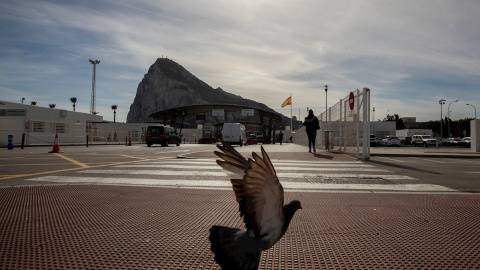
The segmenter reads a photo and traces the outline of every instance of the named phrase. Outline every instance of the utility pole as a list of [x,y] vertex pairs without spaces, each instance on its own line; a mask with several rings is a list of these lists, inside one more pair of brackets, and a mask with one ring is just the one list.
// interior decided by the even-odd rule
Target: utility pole
[[92,85],[91,104],[91,108],[90,113],[96,115],[97,113],[95,109],[96,97],[96,84],[95,80],[96,76],[96,65],[100,63],[100,61],[98,60],[91,60],[91,59],[89,60],[93,67]]
[[441,146],[441,142],[443,139],[443,113],[442,108],[443,110],[443,103],[444,105],[446,100],[442,99],[441,100],[440,98],[439,103],[441,106],[441,116],[440,120],[441,126],[441,133],[440,144]]
[[457,100],[450,102],[448,108],[448,133],[447,137],[451,137],[450,132],[450,123],[451,121],[450,114],[451,110],[450,112],[450,106],[453,102],[457,102],[460,100]]
[[327,100],[327,96],[328,86],[329,85],[325,84],[325,89],[326,101],[325,99],[326,107],[325,117],[326,123],[326,132],[328,129],[328,113]]

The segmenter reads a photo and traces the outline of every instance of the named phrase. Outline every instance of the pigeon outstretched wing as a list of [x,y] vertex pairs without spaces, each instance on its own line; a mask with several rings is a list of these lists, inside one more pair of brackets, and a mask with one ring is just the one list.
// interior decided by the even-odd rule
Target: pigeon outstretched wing
[[279,181],[274,168],[268,155],[261,146],[262,157],[255,153],[252,153],[252,158],[246,159],[233,148],[222,140],[222,145],[217,146],[223,153],[215,151],[215,154],[224,160],[217,160],[217,164],[228,170],[233,171],[243,170],[244,175],[242,179],[232,179],[231,182],[239,205],[240,215],[243,216],[247,229],[253,229],[256,239],[262,241],[262,249],[270,248],[280,237],[284,233],[281,232],[284,219],[282,211],[284,202],[284,193],[283,188]]
[[221,145],[216,145],[221,151],[213,151],[221,160],[216,161],[218,165],[229,171],[236,173],[240,176],[230,180],[239,206],[240,215],[243,219],[247,229],[245,230],[214,225],[210,230],[211,249],[215,254],[215,261],[224,269],[257,269],[259,264],[261,252],[273,246],[285,233],[293,216],[297,210],[302,208],[300,202],[295,200],[284,206],[284,191],[269,157],[262,146],[260,156],[254,152],[248,160],[221,139]]

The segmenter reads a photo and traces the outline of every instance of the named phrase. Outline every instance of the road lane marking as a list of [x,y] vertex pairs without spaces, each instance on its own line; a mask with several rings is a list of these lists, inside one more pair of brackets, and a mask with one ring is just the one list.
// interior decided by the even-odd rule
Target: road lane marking
[[[224,180],[180,180],[124,178],[92,177],[53,176],[44,176],[25,180],[32,181],[43,182],[66,183],[83,183],[102,184],[125,185],[143,185],[165,187],[201,188],[224,189],[231,189],[231,185],[230,181]],[[453,192],[457,191],[443,186],[430,184],[348,184],[326,183],[320,183],[290,182],[286,181],[281,183],[285,190],[290,191],[305,190],[312,191],[341,190],[374,191],[384,191],[437,192]]]
[[91,167],[88,165],[73,159],[57,153],[54,153],[55,156],[59,157],[64,159],[81,167],[86,168]]
[[384,157],[378,157],[378,158],[392,161],[397,162],[403,163],[406,161],[395,159]]
[[[271,162],[275,167],[280,166],[290,166],[294,165],[300,167],[339,167],[343,168],[348,167],[375,167],[367,164],[359,163],[353,163],[349,164],[341,163],[334,163],[312,162],[295,163],[289,162]],[[138,165],[156,165],[161,166],[165,164],[180,164],[201,165],[212,165],[219,167],[214,160],[205,161],[205,160],[200,161],[196,161],[189,159],[176,159],[178,160],[173,160],[158,162],[143,162]]]
[[[77,168],[72,168],[57,170],[38,172],[34,173],[22,174],[10,175],[0,176],[0,180],[5,180],[23,177],[29,177],[48,174],[63,172],[81,170],[86,168],[82,167],[75,167]],[[90,168],[95,168],[113,166],[123,164],[139,162],[141,162],[144,160],[140,160],[138,161],[133,161],[115,162],[106,164],[94,165],[87,167]],[[149,159],[151,160],[168,159],[172,159],[176,157],[161,157],[163,158],[159,158]]]
[[[103,174],[128,175],[126,174],[135,175],[147,175],[170,176],[223,176],[225,177],[229,175],[226,171],[200,171],[178,170],[117,170],[113,169],[101,170],[94,170],[91,169],[83,171],[78,171],[78,173],[91,174]],[[382,175],[374,174],[376,175],[364,174],[354,174],[320,173],[312,174],[314,173],[297,173],[277,173],[278,178],[297,178],[316,177],[345,178],[359,178],[395,180],[414,180],[414,178],[408,176],[400,175]]]
[[412,159],[419,159],[425,161],[439,163],[445,164],[443,163],[447,163],[449,162],[439,161],[435,159],[429,159],[421,158],[413,157],[409,157]]
[[[367,168],[350,168],[328,167],[324,168],[316,167],[278,167],[274,169],[277,171],[316,171],[320,172],[327,171],[365,171],[388,172],[392,172],[385,169],[377,169],[372,166]],[[130,165],[120,165],[115,167],[124,168],[150,168],[173,169],[184,169],[189,168],[187,169],[206,170],[221,170],[221,167],[217,165],[207,165],[195,166],[191,165],[187,166],[178,164],[179,165],[171,164],[155,165],[135,164]]]

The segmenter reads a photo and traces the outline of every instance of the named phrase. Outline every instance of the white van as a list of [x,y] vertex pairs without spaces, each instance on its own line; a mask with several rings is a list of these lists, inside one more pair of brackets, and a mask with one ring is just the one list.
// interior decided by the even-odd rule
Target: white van
[[246,133],[246,129],[244,125],[239,123],[224,123],[222,131],[222,138],[223,140],[231,145],[233,144],[237,144],[241,146],[246,145],[247,138]]

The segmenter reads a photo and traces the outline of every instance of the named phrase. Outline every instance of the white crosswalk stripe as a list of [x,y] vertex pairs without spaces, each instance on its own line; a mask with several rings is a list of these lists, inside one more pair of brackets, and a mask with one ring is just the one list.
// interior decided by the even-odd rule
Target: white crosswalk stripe
[[[415,179],[411,177],[397,174],[385,169],[379,169],[371,165],[356,161],[346,161],[342,162],[328,161],[272,160],[282,184],[287,191],[323,191],[334,190],[363,191],[440,192],[452,192],[453,190],[439,185],[421,184]],[[232,176],[215,163],[215,159],[169,159],[155,162],[143,162],[119,165],[113,167],[87,169],[76,172],[74,176],[45,176],[33,178],[26,180],[57,183],[79,183],[125,185],[140,185],[170,187],[199,188],[211,188],[230,189],[231,185],[229,180]]]

